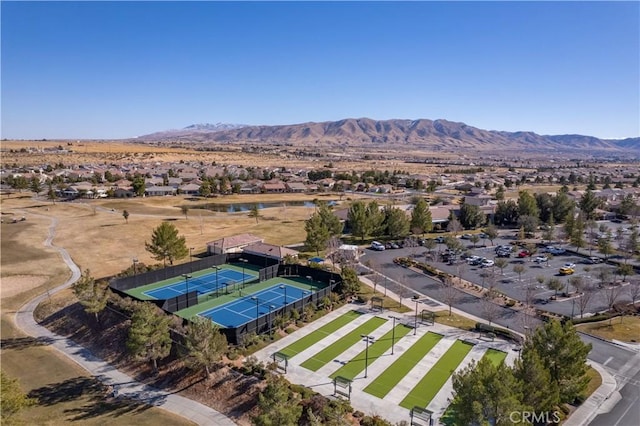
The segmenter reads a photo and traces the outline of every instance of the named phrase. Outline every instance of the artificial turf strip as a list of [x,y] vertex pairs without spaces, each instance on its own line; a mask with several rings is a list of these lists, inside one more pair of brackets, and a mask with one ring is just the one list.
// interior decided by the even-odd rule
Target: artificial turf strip
[[424,409],[428,405],[465,357],[471,350],[474,345],[458,340],[451,347],[436,363],[429,371],[401,402],[399,406],[410,409],[416,406]]
[[305,361],[300,365],[305,368],[312,371],[316,371],[334,359],[361,339],[361,335],[367,335],[385,323],[388,320],[378,317],[374,317],[369,320],[335,342]]
[[279,351],[289,357],[293,357],[326,337],[360,316],[361,314],[355,311],[350,311],[344,314],[312,332]]
[[489,349],[484,353],[483,357],[491,361],[496,367],[500,365],[505,359],[507,355],[505,352],[493,349]]
[[380,375],[366,387],[364,389],[365,392],[383,399],[414,367],[417,363],[421,361],[432,348],[440,341],[443,336],[439,334],[429,332],[424,335],[414,344],[408,349],[392,364]]
[[[373,343],[369,344],[368,355],[366,349],[357,355],[330,376],[332,379],[338,376],[341,376],[352,380],[361,372],[365,369],[365,364],[368,358],[368,365],[370,365],[389,349],[392,345],[393,330],[391,330]],[[396,341],[410,332],[413,329],[404,325],[397,325],[395,328],[395,337]]]

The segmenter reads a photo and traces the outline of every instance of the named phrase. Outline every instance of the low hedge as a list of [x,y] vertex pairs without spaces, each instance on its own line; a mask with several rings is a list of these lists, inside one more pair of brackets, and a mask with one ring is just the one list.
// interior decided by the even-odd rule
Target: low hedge
[[481,332],[492,333],[498,336],[520,343],[522,342],[522,337],[515,333],[510,330],[478,322],[475,327],[477,331]]
[[575,325],[587,323],[597,322],[607,320],[621,315],[621,313],[604,313],[602,314],[598,314],[591,316],[583,318],[575,318],[570,321]]

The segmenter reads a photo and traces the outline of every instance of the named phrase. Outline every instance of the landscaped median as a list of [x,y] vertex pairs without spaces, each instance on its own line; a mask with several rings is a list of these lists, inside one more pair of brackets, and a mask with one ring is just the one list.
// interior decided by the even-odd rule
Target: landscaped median
[[411,346],[388,368],[364,389],[364,391],[382,399],[412,370],[417,363],[421,361],[442,338],[444,336],[431,332],[429,332],[424,335],[415,343]]
[[353,380],[356,376],[366,368],[366,363],[371,364],[386,352],[392,346],[394,337],[397,340],[403,337],[413,329],[404,325],[397,325],[394,330],[389,331],[385,335],[378,339],[367,348],[361,352],[329,377],[333,379],[340,376]]
[[360,335],[368,335],[387,321],[386,319],[379,317],[374,317],[369,320],[352,331],[316,354],[302,363],[301,366],[312,371],[317,371],[325,365],[330,362],[342,353],[362,339]]
[[290,358],[295,356],[349,323],[357,318],[362,314],[356,311],[350,311],[346,313],[326,324],[281,350],[279,352],[286,355]]
[[436,363],[420,381],[401,402],[399,405],[410,410],[414,407],[426,407],[440,390],[458,366],[472,349],[473,345],[459,340],[458,339],[441,358]]

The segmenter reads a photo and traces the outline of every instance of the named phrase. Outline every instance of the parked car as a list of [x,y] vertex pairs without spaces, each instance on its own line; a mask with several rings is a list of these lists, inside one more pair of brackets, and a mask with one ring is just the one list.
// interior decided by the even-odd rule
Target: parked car
[[471,265],[478,265],[482,260],[482,258],[478,256],[471,256],[466,259],[467,263],[468,263]]
[[485,268],[486,267],[493,267],[494,265],[494,261],[489,259],[483,259],[481,263],[481,267]]
[[523,250],[518,253],[517,257],[522,258],[530,256],[532,254],[527,250]]
[[569,268],[571,269],[575,269],[575,264],[573,263],[568,262],[564,264],[563,267]]
[[548,252],[555,255],[560,255],[565,253],[566,251],[565,249],[558,247],[550,247],[552,248],[548,248],[547,251]]
[[381,243],[376,241],[373,241],[371,244],[371,249],[378,251],[383,251],[385,250],[385,246]]
[[397,243],[393,242],[391,242],[390,245],[392,249],[399,249],[400,247]]
[[546,256],[537,256],[534,261],[537,263],[543,263],[548,261],[548,257]]
[[509,251],[500,251],[496,252],[496,257],[503,258],[508,258],[511,256],[511,252]]
[[559,273],[562,275],[570,275],[574,273],[576,271],[572,268],[571,268],[564,266],[559,269]]
[[464,234],[460,237],[463,239],[464,239],[468,240],[471,239],[471,234]]
[[436,237],[435,240],[438,243],[444,243],[445,239],[443,236],[438,236],[440,237]]
[[601,258],[594,256],[587,258],[587,263],[594,264],[602,263],[603,261]]

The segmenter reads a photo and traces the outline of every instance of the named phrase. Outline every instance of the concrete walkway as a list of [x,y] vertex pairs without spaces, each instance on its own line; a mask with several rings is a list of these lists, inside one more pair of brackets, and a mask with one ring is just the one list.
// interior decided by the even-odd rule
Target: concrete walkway
[[[201,425],[222,426],[231,426],[236,424],[232,420],[212,408],[178,395],[163,391],[136,381],[94,355],[90,351],[68,339],[53,333],[36,322],[33,315],[35,309],[49,294],[43,294],[28,302],[17,311],[15,318],[16,326],[28,335],[50,341],[50,345],[85,369],[108,386],[112,386],[117,396],[125,396],[164,409]],[[81,277],[81,271],[63,247],[57,247],[52,244],[58,219],[53,218],[49,233],[43,245],[57,250],[72,273],[71,277],[63,284],[48,293],[54,294],[70,286]]]

